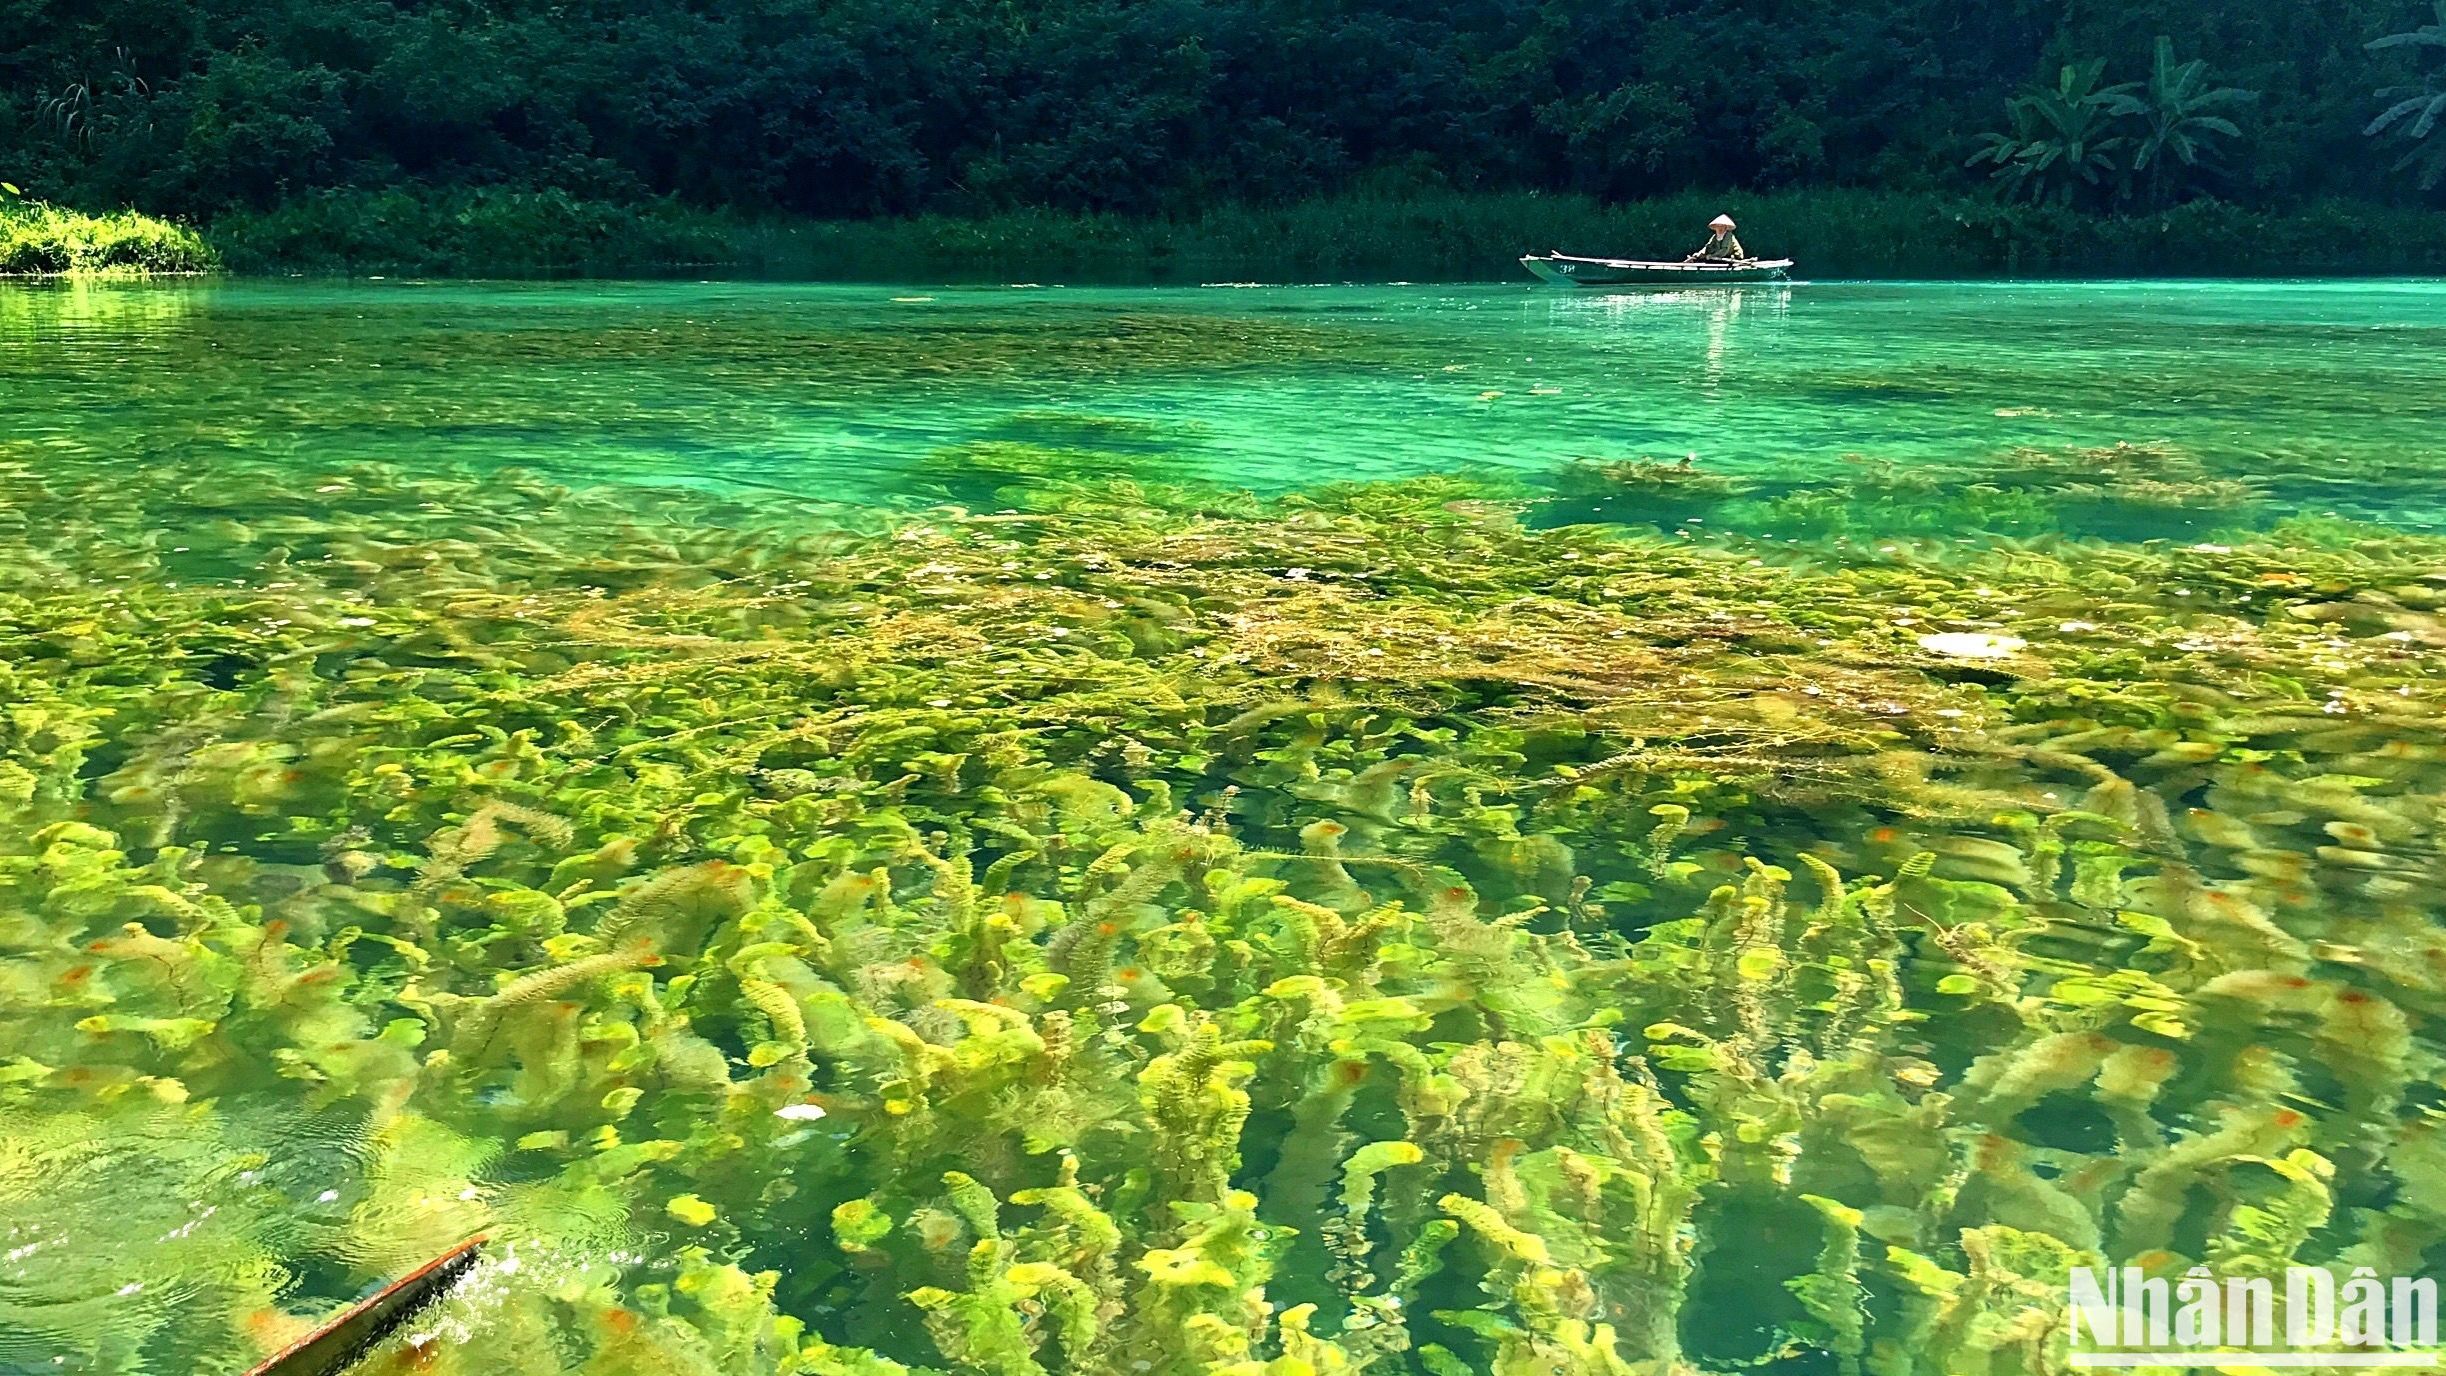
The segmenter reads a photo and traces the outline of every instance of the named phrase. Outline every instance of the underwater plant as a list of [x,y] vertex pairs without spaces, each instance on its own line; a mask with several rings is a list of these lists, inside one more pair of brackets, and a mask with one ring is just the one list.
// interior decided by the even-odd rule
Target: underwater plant
[[[672,489],[566,489],[529,474],[341,468],[313,476],[240,462],[199,470],[8,467],[0,621],[0,1361],[75,1371],[236,1370],[363,1286],[481,1229],[495,1255],[392,1356],[419,1371],[1683,1376],[1788,1361],[1879,1376],[2062,1371],[2062,1276],[2072,1264],[2412,1267],[2446,1236],[2446,1138],[2437,1117],[2446,542],[2343,521],[2277,525],[2214,548],[2097,539],[1817,541],[1533,527],[1514,494],[1452,479],[1328,488],[1265,501],[1080,480],[1019,511],[857,512]],[[2144,480],[2033,461],[1998,493]],[[1936,653],[1948,635],[2014,648],[1989,658]]]

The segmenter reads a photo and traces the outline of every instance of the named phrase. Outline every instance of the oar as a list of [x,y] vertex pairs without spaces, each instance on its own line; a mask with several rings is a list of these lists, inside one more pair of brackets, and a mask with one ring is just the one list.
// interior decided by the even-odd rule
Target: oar
[[311,1333],[253,1368],[247,1376],[336,1376],[369,1354],[373,1347],[426,1306],[439,1298],[476,1263],[483,1236],[464,1242],[324,1323]]

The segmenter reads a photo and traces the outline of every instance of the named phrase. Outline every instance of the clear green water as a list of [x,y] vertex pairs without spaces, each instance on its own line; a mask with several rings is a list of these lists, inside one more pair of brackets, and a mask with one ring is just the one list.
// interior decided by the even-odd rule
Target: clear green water
[[0,293],[0,1372],[235,1372],[347,1299],[479,1230],[489,1259],[371,1371],[1567,1374],[2059,1372],[2066,1267],[2446,1271],[2446,670],[2446,283],[1849,284],[1612,298],[1509,287],[1104,290],[224,283]]
[[1137,472],[1278,491],[1320,481],[1467,473],[1542,478],[1568,459],[1696,456],[1709,468],[1795,479],[1838,473],[1845,458],[1948,463],[2011,447],[2163,442],[2276,485],[2289,505],[2366,512],[2431,526],[2443,516],[2431,461],[2446,411],[2446,283],[2146,283],[1958,285],[1848,284],[1631,295],[1565,295],[1543,288],[951,289],[731,285],[314,287],[250,284],[18,293],[5,306],[12,346],[0,382],[12,437],[102,461],[160,457],[198,465],[223,452],[417,464],[525,465],[559,477],[771,485],[843,502],[940,497],[958,487],[953,446],[1012,441],[1089,450]]

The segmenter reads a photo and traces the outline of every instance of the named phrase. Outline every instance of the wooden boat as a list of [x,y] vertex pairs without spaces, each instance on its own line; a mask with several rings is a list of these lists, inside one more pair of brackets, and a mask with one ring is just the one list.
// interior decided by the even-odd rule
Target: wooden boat
[[1787,281],[1793,259],[1754,259],[1735,261],[1658,261],[1577,257],[1556,252],[1543,255],[1525,255],[1519,260],[1532,274],[1546,281],[1588,287],[1652,286],[1681,287]]
[[380,1342],[426,1306],[434,1302],[474,1266],[485,1238],[478,1236],[455,1247],[359,1303],[354,1304],[248,1372],[246,1376],[337,1376],[360,1361]]

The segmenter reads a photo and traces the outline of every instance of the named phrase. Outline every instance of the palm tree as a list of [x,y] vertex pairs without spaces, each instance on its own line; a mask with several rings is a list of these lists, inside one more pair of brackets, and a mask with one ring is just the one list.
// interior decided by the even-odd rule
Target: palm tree
[[2241,131],[2231,120],[2208,112],[2249,103],[2257,98],[2257,93],[2234,87],[2207,88],[2203,79],[2208,66],[2203,58],[2176,64],[2170,38],[2160,35],[2156,41],[2152,73],[2137,104],[2142,130],[2133,164],[2134,172],[2148,175],[2151,206],[2163,206],[2167,163],[2170,157],[2185,168],[2199,168],[2210,152],[2208,139],[2238,137]]
[[[2441,87],[2438,73],[2432,71],[2417,85],[2390,86],[2377,92],[2378,99],[2395,101],[2366,126],[2364,133],[2375,138],[2391,130],[2414,146],[2395,165],[2397,170],[2421,169],[2417,185],[2426,192],[2446,177],[2446,140],[2430,137],[2446,118],[2446,87]],[[2446,50],[2446,0],[2436,0],[2436,21],[2409,31],[2385,36],[2366,45],[2371,51],[2399,48],[2430,48]]]
[[2143,112],[2142,104],[2132,96],[2133,83],[2100,87],[2105,61],[2064,65],[2054,87],[2034,89],[2008,102],[2012,134],[1990,134],[1969,163],[1994,163],[1994,177],[2005,184],[2007,195],[2029,194],[2034,201],[2052,196],[2067,203],[2084,187],[2096,189],[2121,165],[2116,155],[2131,141],[2113,129],[2118,118]]

